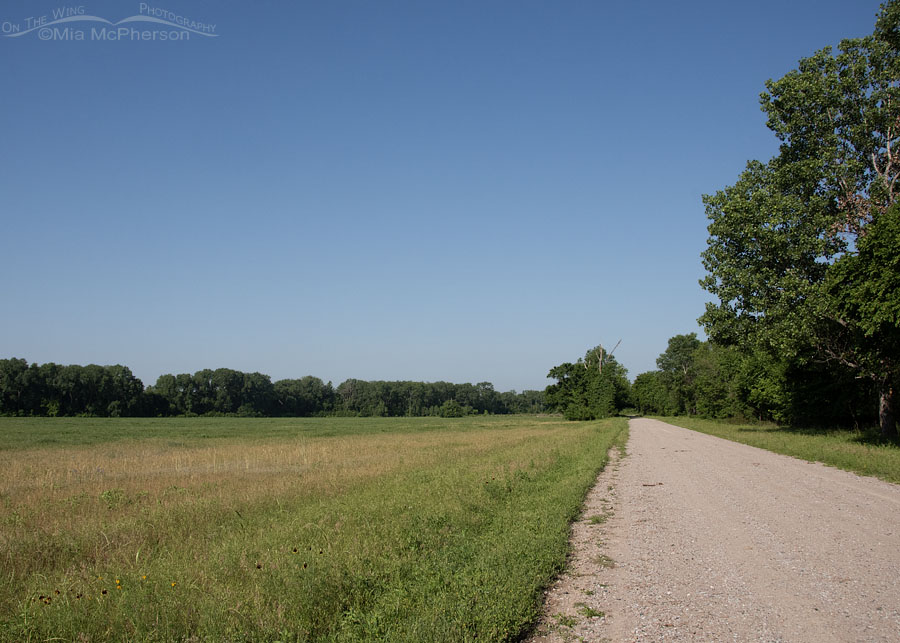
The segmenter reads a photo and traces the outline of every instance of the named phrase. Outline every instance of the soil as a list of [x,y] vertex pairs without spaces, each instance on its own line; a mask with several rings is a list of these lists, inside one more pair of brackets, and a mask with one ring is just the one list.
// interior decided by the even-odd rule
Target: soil
[[633,419],[626,455],[611,461],[588,496],[583,515],[572,528],[572,552],[568,569],[547,592],[544,618],[530,641],[771,641],[900,641],[900,486],[720,439],[649,419]]

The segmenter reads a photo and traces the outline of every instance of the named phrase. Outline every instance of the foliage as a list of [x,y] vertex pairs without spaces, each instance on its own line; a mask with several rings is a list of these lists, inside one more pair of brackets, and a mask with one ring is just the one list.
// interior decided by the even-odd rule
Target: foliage
[[630,385],[627,378],[627,371],[611,356],[604,355],[602,348],[598,346],[588,351],[583,359],[579,359],[576,363],[564,363],[551,369],[547,377],[556,379],[558,383],[548,386],[545,392],[545,398],[548,408],[561,412],[568,420],[589,420],[610,417],[630,404]]
[[694,375],[692,384],[694,389],[690,397],[694,400],[694,414],[703,417],[713,418],[744,417],[750,414],[750,407],[745,402],[743,389],[744,379],[741,372],[742,362],[740,353],[732,348],[720,346],[709,342],[702,342],[693,350],[691,369]]
[[235,414],[250,415],[254,414],[267,415],[272,412],[275,401],[275,391],[269,376],[258,373],[245,373],[225,368],[220,368],[215,370],[204,369],[193,374],[162,375],[150,390],[168,401],[169,405],[168,414]]
[[124,366],[73,365],[63,366],[52,363],[41,365],[34,364],[28,365],[24,359],[2,359],[0,363],[0,415],[91,415],[105,417],[113,417],[137,415],[143,411],[143,384]]
[[893,403],[894,391],[900,387],[900,204],[894,204],[886,212],[876,214],[865,229],[866,234],[857,240],[857,253],[848,253],[839,259],[829,272],[825,285],[826,292],[830,296],[846,345],[836,347],[841,362],[857,370],[871,374],[880,387],[882,426],[895,422]]
[[447,400],[441,405],[439,413],[440,417],[447,418],[455,418],[462,417],[471,413],[471,407],[464,407],[454,400]]
[[[566,563],[569,529],[612,444],[623,444],[627,431],[624,419],[574,425],[555,418],[476,416],[456,420],[426,419],[160,419],[124,420],[0,418],[0,441],[10,426],[79,425],[71,434],[95,436],[91,446],[41,445],[35,438],[4,458],[0,488],[9,489],[0,534],[4,547],[0,559],[0,631],[7,640],[59,640],[520,641],[539,614],[543,590]],[[145,425],[143,439],[131,424]],[[186,444],[171,439],[186,434]]]
[[695,333],[670,337],[666,351],[657,358],[658,370],[640,374],[632,386],[632,398],[641,414],[682,415],[700,415],[706,417],[729,417],[742,414],[745,410],[739,389],[741,381],[739,375],[740,360],[738,354],[730,349],[699,340]]
[[455,384],[445,382],[377,381],[347,380],[336,388],[314,376],[271,382],[269,375],[243,372],[225,368],[200,370],[193,374],[162,374],[153,386],[147,388],[124,366],[69,366],[28,364],[24,359],[0,359],[0,415],[51,416],[85,415],[107,417],[198,415],[257,417],[298,417],[330,415],[377,416],[437,416],[445,414],[444,405],[450,402],[459,406],[463,414],[539,413],[544,410],[543,391],[531,391],[498,393],[490,382]]
[[695,374],[694,369],[694,353],[700,345],[700,341],[694,332],[686,335],[677,335],[669,339],[666,351],[657,358],[657,365],[661,372],[665,387],[670,397],[668,407],[678,413],[697,414],[694,385]]
[[809,426],[861,426],[874,421],[877,416],[872,402],[872,384],[854,377],[851,370],[810,361],[776,359],[762,350],[746,351],[737,347],[699,341],[692,334],[673,337],[657,363],[669,369],[638,374],[632,387],[632,400],[640,413],[672,416],[689,415],[707,418],[753,418]]
[[275,382],[273,387],[275,403],[273,407],[273,415],[279,416],[296,417],[312,416],[317,414],[328,413],[334,409],[335,401],[335,392],[330,382],[326,384],[319,378],[311,376],[306,376],[299,379],[284,379]]
[[702,257],[709,275],[700,283],[719,300],[709,304],[701,320],[712,341],[783,364],[782,370],[798,368],[816,371],[815,361],[837,364],[838,379],[847,371],[876,383],[880,399],[882,432],[894,436],[893,388],[898,377],[897,343],[900,290],[895,289],[897,234],[894,211],[900,174],[900,51],[897,47],[898,2],[891,0],[883,8],[872,36],[842,41],[836,54],[828,47],[800,61],[798,68],[777,81],[769,81],[761,100],[770,128],[782,142],[779,155],[766,164],[751,161],[735,185],[703,199],[710,222],[708,246]]
[[488,382],[455,384],[441,381],[432,383],[408,381],[367,381],[351,379],[340,384],[335,391],[335,409],[338,413],[365,416],[411,417],[416,416],[444,416],[448,409],[459,407],[462,414],[477,413],[501,414],[523,412],[540,412],[544,409],[541,392],[528,391],[518,394],[513,391],[501,394],[495,391],[493,385]]
[[678,411],[670,406],[671,397],[664,381],[663,374],[659,371],[650,371],[638,375],[632,385],[631,390],[632,403],[640,414],[674,415]]

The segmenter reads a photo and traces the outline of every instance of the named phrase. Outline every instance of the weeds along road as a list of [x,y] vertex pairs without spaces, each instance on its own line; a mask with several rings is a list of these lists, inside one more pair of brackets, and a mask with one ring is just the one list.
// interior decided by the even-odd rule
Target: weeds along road
[[[591,496],[602,496],[612,509],[611,518],[592,528],[586,516],[574,528],[593,535],[574,546],[572,569],[549,594],[542,640],[689,641],[900,641],[900,486],[795,459],[647,419],[631,420],[627,456],[603,476]],[[603,565],[605,555],[616,563],[611,569]]]

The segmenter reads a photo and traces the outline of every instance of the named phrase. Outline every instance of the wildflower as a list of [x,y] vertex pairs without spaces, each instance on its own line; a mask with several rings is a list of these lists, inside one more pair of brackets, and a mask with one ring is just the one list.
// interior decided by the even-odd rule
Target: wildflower
[[175,582],[171,582],[171,587],[173,588],[175,587],[177,583]]
[[142,580],[146,580],[147,578],[146,574],[145,576],[144,574],[142,577]]

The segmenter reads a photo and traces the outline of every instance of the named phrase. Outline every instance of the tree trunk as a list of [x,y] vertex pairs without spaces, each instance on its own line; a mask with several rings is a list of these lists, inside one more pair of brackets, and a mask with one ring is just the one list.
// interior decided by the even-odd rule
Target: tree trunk
[[879,387],[879,419],[882,437],[888,439],[897,439],[898,435],[897,430],[894,411],[895,407],[894,400],[894,396],[893,379],[889,376],[881,380]]

